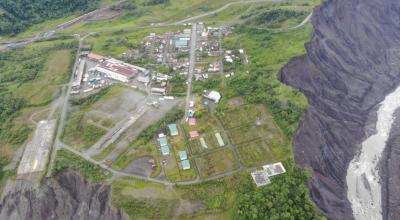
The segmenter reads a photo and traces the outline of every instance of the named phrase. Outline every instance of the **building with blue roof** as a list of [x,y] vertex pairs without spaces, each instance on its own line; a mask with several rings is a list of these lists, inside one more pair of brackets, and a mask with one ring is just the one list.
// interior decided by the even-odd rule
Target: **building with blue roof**
[[166,137],[160,137],[159,140],[160,146],[164,146],[168,145]]
[[173,43],[174,43],[176,47],[180,48],[184,47],[188,47],[189,43],[189,38],[175,38],[174,40],[173,38]]
[[187,170],[190,169],[190,164],[189,160],[183,160],[182,162],[182,166],[183,170]]
[[169,124],[168,126],[171,136],[175,136],[179,134],[178,132],[177,125],[175,124]]
[[169,155],[170,151],[168,146],[166,145],[161,147],[162,155],[165,155],[163,156],[168,155]]
[[186,151],[179,151],[179,154],[180,160],[186,160],[187,159],[187,155]]

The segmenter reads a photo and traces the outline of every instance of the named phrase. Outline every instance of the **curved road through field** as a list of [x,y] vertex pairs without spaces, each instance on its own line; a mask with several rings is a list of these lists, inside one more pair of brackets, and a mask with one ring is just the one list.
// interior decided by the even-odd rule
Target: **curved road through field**
[[[57,33],[67,28],[72,25],[82,21],[91,16],[97,14],[95,13],[100,13],[109,8],[113,5],[118,4],[125,1],[119,1],[107,7],[103,8],[90,12],[71,20],[59,25],[52,29],[44,32],[38,33],[38,34],[27,39],[11,42],[0,44],[0,50],[16,47],[25,46],[34,42],[51,38]],[[221,7],[215,10],[198,15],[171,23],[159,24],[154,26],[150,25],[137,28],[148,28],[155,27],[172,26],[181,25],[187,22],[196,20],[200,18],[219,13],[232,6],[232,5],[254,3],[266,3],[270,2],[275,3],[279,3],[286,2],[286,0],[239,0],[241,1],[236,1],[228,3]],[[63,35],[66,36],[71,36],[69,35]],[[100,32],[105,32],[104,30]]]

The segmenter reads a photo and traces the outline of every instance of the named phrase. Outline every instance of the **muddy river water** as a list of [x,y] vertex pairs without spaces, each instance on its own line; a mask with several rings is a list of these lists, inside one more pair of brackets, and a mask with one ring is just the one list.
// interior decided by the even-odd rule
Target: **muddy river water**
[[380,104],[377,114],[376,133],[367,138],[362,144],[359,152],[350,163],[347,172],[346,180],[348,188],[347,195],[352,207],[354,218],[357,220],[382,220],[381,191],[380,178],[378,172],[378,167],[380,159],[386,145],[392,125],[394,121],[394,113],[400,106],[400,87],[386,96],[384,100]]

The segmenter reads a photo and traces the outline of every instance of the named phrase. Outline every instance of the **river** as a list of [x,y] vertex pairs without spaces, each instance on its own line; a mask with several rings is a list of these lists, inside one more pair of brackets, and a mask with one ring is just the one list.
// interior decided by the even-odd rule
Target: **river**
[[357,220],[382,220],[381,188],[378,165],[387,142],[392,125],[394,121],[394,113],[400,106],[400,87],[385,97],[384,101],[381,102],[377,113],[376,133],[367,138],[362,144],[359,154],[356,155],[350,163],[347,172],[346,180],[348,189],[347,195],[352,207],[354,218]]

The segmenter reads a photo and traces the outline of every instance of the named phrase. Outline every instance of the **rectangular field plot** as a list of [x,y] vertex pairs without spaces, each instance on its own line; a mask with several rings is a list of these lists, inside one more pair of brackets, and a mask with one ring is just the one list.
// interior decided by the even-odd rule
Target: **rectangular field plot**
[[239,164],[236,160],[234,156],[232,151],[226,148],[224,149],[213,152],[211,152],[205,155],[196,158],[196,163],[200,173],[200,176],[204,178],[207,177],[216,175],[231,171],[239,168]]
[[[218,140],[215,133],[219,133],[225,145],[227,142],[226,138],[222,132],[217,132],[209,131],[211,132],[204,133],[200,133],[200,137],[190,139],[190,146],[194,155],[205,152],[212,149],[216,148],[220,146]],[[203,138],[204,142],[202,144],[202,140]]]
[[[193,154],[201,153],[206,151],[220,146],[220,145],[216,136],[216,133],[219,133],[225,145],[227,142],[227,137],[225,137],[219,124],[215,117],[214,117],[205,109],[199,111],[195,114],[196,118],[196,125],[189,125],[187,122],[183,125],[187,135],[189,136],[190,131],[199,131],[199,137],[192,138],[188,141],[192,150]],[[200,140],[203,139],[203,141]]]
[[177,126],[178,130],[178,135],[174,136],[169,136],[167,137],[169,145],[174,147],[176,150],[177,151],[183,150],[187,151],[185,136],[184,137],[183,129],[179,126]]
[[275,157],[269,148],[269,147],[265,141],[260,140],[258,141],[252,142],[241,145],[237,148],[237,152],[239,156],[241,161],[244,165],[249,167],[258,165],[263,164],[267,162],[274,161]]
[[196,174],[193,168],[193,163],[194,162],[190,161],[190,169],[186,170],[183,170],[182,164],[180,160],[177,159],[173,153],[172,153],[168,156],[164,156],[162,157],[164,169],[165,174],[168,180],[172,182],[177,182],[181,181],[192,180],[196,178]]
[[235,128],[241,126],[252,124],[256,124],[257,120],[264,121],[266,118],[265,110],[262,106],[250,105],[242,105],[217,114],[226,129],[230,129]]
[[229,137],[232,142],[233,145],[237,145],[248,142],[254,141],[262,138],[262,135],[260,135],[259,128],[255,126],[241,126],[243,127],[239,127],[229,130],[228,133]]

